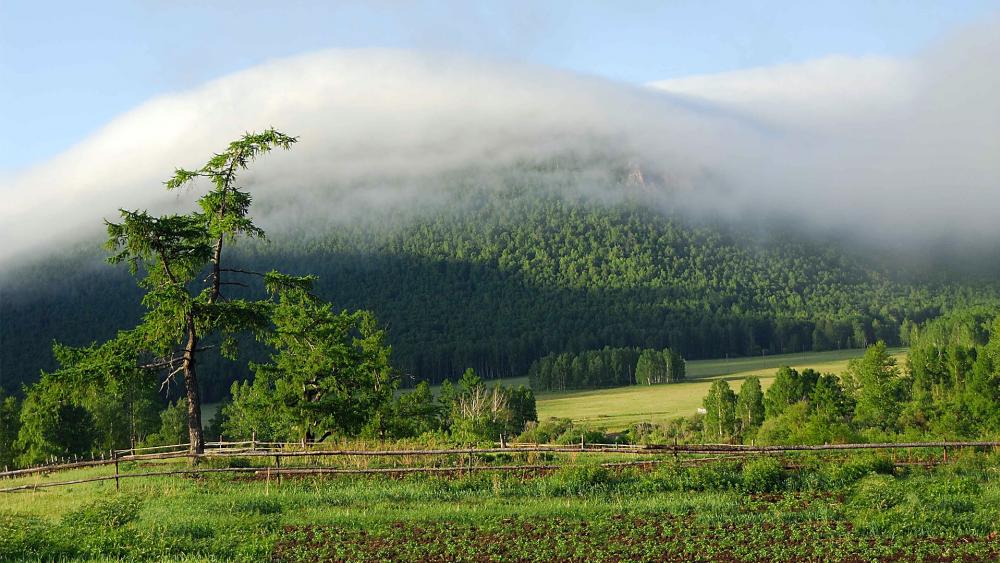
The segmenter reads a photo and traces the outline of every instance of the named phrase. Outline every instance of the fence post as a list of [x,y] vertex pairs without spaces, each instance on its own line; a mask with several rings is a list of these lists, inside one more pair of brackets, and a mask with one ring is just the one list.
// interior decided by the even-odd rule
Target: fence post
[[279,485],[279,487],[281,483],[280,460],[280,456],[276,455],[275,456],[275,465],[277,469],[276,475],[277,485]]
[[114,459],[115,463],[115,476],[116,492],[120,492],[119,468],[119,463],[118,459],[117,452],[112,451],[112,455]]

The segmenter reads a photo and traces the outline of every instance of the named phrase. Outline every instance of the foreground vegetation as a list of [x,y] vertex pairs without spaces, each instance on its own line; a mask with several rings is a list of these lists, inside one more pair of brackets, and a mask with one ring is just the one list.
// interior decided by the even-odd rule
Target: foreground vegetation
[[[761,458],[688,467],[668,463],[649,470],[575,466],[540,477],[493,473],[445,477],[365,478],[286,478],[281,485],[258,478],[201,477],[124,480],[119,494],[111,481],[0,496],[0,557],[7,560],[100,558],[219,560],[550,560],[554,558],[580,560],[664,559],[671,560],[886,560],[987,561],[1000,556],[1000,458],[997,454],[963,452],[936,469],[894,467],[889,457],[859,454],[828,462],[801,455],[784,461],[800,467],[786,470],[777,458]],[[97,470],[90,469],[61,473],[58,478],[81,477]]]

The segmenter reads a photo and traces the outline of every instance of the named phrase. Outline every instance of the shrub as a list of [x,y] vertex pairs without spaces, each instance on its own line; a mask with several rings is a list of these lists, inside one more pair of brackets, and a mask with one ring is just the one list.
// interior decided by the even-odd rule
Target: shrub
[[558,444],[563,445],[579,444],[582,440],[586,443],[605,443],[610,441],[603,432],[585,429],[577,427],[574,427],[567,430],[554,441]]
[[851,498],[851,504],[859,508],[869,508],[883,511],[904,503],[905,495],[900,489],[895,479],[887,475],[871,474],[859,481],[855,486]]
[[516,439],[517,442],[528,443],[550,443],[570,429],[574,425],[570,419],[553,417],[539,422],[530,421],[526,424],[524,432]]
[[120,528],[139,519],[142,502],[137,498],[129,495],[119,494],[111,497],[90,502],[77,509],[66,514],[63,519],[64,524],[74,527]]
[[277,514],[282,512],[282,506],[278,501],[270,498],[254,497],[248,497],[235,502],[232,508],[236,511],[253,514],[267,515],[272,514]]
[[785,473],[777,458],[763,457],[746,462],[742,468],[742,484],[745,491],[758,493],[780,491],[784,486]]
[[606,491],[614,484],[614,476],[606,468],[598,466],[579,466],[561,469],[546,479],[550,494],[557,495],[584,495],[590,493]]
[[895,468],[891,461],[885,458],[877,456],[863,456],[853,457],[841,463],[830,463],[824,465],[824,471],[827,482],[830,487],[839,488],[852,485],[868,475],[876,474],[892,476]]
[[644,476],[642,480],[641,489],[650,493],[655,492],[677,491],[684,490],[687,482],[686,468],[674,463],[666,463],[656,467],[655,469]]
[[18,515],[0,514],[0,560],[54,560],[69,559],[78,553],[71,542],[63,535],[58,534],[58,529],[47,524],[38,518]]
[[685,472],[686,481],[684,490],[709,491],[724,491],[738,488],[742,482],[742,477],[738,466],[734,463],[722,462],[715,462],[687,468]]

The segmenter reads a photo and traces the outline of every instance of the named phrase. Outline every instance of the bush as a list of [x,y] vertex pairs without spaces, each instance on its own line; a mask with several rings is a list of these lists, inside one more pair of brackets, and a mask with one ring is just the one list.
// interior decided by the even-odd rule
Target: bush
[[663,464],[653,471],[643,476],[639,489],[645,492],[691,491],[702,491],[721,492],[742,489],[744,481],[739,466],[729,462],[715,462],[692,466],[684,466],[671,463]]
[[890,476],[894,474],[894,464],[889,460],[879,456],[871,456],[857,457],[853,456],[842,463],[829,463],[824,465],[824,469],[827,485],[833,488],[838,488],[850,486],[867,476],[874,474]]
[[738,465],[727,462],[714,462],[691,467],[686,469],[685,474],[686,480],[683,490],[708,491],[721,491],[737,489],[742,483],[742,477]]
[[642,483],[639,489],[651,493],[656,492],[677,491],[684,490],[688,481],[686,473],[687,469],[675,463],[666,463],[658,466],[652,471],[643,476]]
[[256,497],[250,497],[236,501],[233,506],[234,511],[246,513],[263,515],[278,514],[282,512],[282,505],[276,500],[268,498]]
[[704,423],[704,414],[699,413],[688,417],[677,417],[658,424],[646,422],[633,423],[625,433],[626,442],[634,444],[641,444],[700,443],[703,437]]
[[570,429],[574,425],[570,419],[553,417],[540,422],[530,421],[526,424],[524,432],[516,439],[517,442],[528,443],[540,443],[538,444],[550,443]]
[[66,536],[58,534],[58,529],[47,524],[38,518],[18,515],[0,514],[0,560],[54,560],[69,559],[78,553],[73,544]]
[[784,485],[785,473],[777,458],[763,457],[746,462],[742,468],[742,484],[745,491],[759,493],[781,491]]
[[596,492],[602,492],[607,490],[614,484],[615,480],[611,472],[606,468],[598,466],[579,466],[563,468],[545,479],[549,494],[556,495],[584,495]]
[[868,508],[883,511],[895,507],[905,501],[905,495],[893,477],[879,474],[871,474],[859,481],[855,486],[851,498],[851,504],[858,508]]
[[564,445],[581,444],[581,439],[586,443],[606,443],[610,441],[604,433],[599,431],[589,430],[577,427],[574,427],[567,430],[555,440],[556,444]]
[[65,515],[62,522],[68,526],[82,528],[120,528],[130,523],[138,520],[142,504],[141,500],[132,496],[120,494],[88,503],[76,510],[70,512]]

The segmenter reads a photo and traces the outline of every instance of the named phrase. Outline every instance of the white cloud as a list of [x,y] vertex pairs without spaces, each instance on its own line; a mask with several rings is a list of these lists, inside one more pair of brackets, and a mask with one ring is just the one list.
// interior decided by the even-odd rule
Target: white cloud
[[917,87],[916,65],[911,62],[885,57],[860,57],[832,56],[800,63],[748,69],[711,75],[695,76],[649,83],[650,87],[675,94],[709,102],[751,115],[786,129],[805,131],[834,131],[856,126],[876,115],[890,111],[896,106],[911,103]]
[[157,98],[119,117],[89,139],[51,161],[1,181],[0,259],[50,246],[100,227],[100,217],[113,217],[118,207],[168,208],[179,196],[164,192],[161,183],[176,166],[195,167],[242,132],[272,126],[302,139],[291,152],[267,156],[247,178],[261,202],[272,207],[285,200],[301,200],[285,214],[307,209],[317,215],[349,220],[356,204],[399,205],[434,199],[433,176],[458,169],[491,167],[518,158],[540,158],[569,151],[581,153],[606,152],[639,160],[684,190],[677,203],[738,213],[765,210],[797,214],[818,224],[908,237],[947,233],[969,236],[1000,234],[1000,101],[998,28],[996,23],[966,32],[911,60],[832,57],[800,64],[660,82],[650,87],[635,87],[549,69],[440,54],[387,51],[329,51],[275,61],[210,82],[199,88]]

